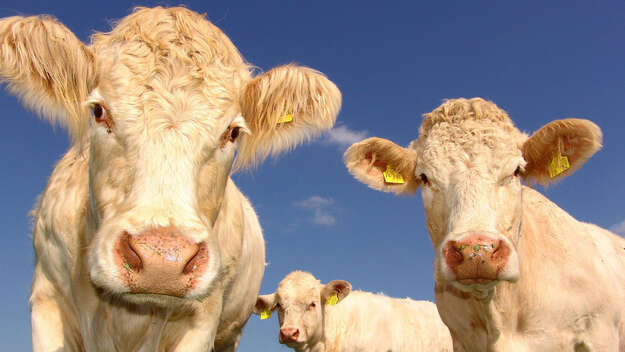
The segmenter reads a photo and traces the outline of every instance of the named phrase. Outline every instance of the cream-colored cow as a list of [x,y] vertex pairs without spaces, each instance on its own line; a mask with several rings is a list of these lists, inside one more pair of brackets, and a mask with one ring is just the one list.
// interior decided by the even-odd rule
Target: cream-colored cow
[[449,100],[425,116],[417,139],[405,149],[385,139],[373,138],[354,144],[345,153],[345,165],[357,179],[375,189],[409,195],[421,186],[427,228],[436,252],[435,257],[436,304],[443,320],[450,329],[456,351],[625,351],[625,240],[595,225],[579,222],[535,190],[522,184],[521,179],[544,184],[566,177],[579,167],[601,147],[601,130],[590,121],[578,119],[557,120],[549,123],[529,137],[516,129],[506,113],[490,102],[476,98]]
[[434,304],[430,302],[391,298],[384,295],[360,291],[352,291],[350,282],[342,280],[334,280],[324,285],[309,272],[295,271],[286,276],[280,283],[275,293],[259,296],[254,309],[255,314],[267,316],[277,309],[280,324],[279,341],[299,352],[383,352],[452,351],[452,341],[449,331],[440,318]]
[[336,86],[315,70],[293,65],[282,66],[252,78],[251,68],[226,36],[202,16],[185,8],[139,8],[119,22],[111,32],[95,34],[89,47],[83,44],[64,26],[50,17],[11,17],[0,20],[0,75],[11,91],[46,118],[66,125],[73,138],[71,148],[57,165],[34,212],[34,244],[36,259],[31,298],[33,350],[43,351],[203,351],[236,349],[242,328],[249,317],[257,297],[264,268],[264,241],[254,210],[229,177],[235,151],[239,151],[235,168],[250,166],[290,148],[333,125],[341,103],[340,93]]

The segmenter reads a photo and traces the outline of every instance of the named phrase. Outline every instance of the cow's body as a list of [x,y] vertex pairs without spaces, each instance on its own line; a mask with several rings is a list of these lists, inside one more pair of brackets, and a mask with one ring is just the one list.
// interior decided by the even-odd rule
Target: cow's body
[[[520,239],[517,248],[520,258],[520,280],[515,283],[501,282],[494,290],[492,297],[482,300],[455,288],[437,277],[435,297],[442,320],[450,327],[454,341],[466,351],[473,351],[478,346],[489,346],[487,351],[625,351],[625,240],[595,225],[579,222],[535,190],[523,187],[523,216]],[[477,350],[487,350],[483,347]]]
[[[234,351],[255,302],[264,270],[265,252],[261,229],[254,210],[229,177],[235,169],[254,166],[267,157],[290,149],[333,125],[340,106],[341,96],[337,87],[318,71],[295,65],[285,65],[253,77],[252,69],[226,35],[202,16],[184,8],[139,8],[116,24],[110,33],[95,33],[89,46],[80,42],[66,27],[48,16],[0,18],[0,79],[29,106],[48,119],[66,126],[72,137],[72,145],[55,169],[34,213],[34,245],[36,260],[31,297],[33,351]],[[288,113],[290,121],[280,122]]]
[[397,352],[438,351],[452,352],[451,338],[448,330],[439,317],[435,304],[425,301],[416,301],[408,298],[404,299],[392,298],[381,294],[359,291],[352,291],[341,303],[327,308],[324,318],[325,352],[359,351],[384,352],[390,351]]
[[[505,112],[492,103],[479,98],[461,99],[447,101],[430,113],[426,114],[417,138],[405,149],[387,140],[373,138],[354,144],[345,154],[346,165],[355,177],[375,189],[398,193],[411,193],[421,186],[427,228],[435,250],[434,270],[436,303],[442,319],[450,329],[456,351],[625,351],[625,240],[595,225],[579,222],[539,193],[521,182],[521,177],[533,183],[547,184],[570,175],[601,147],[602,131],[589,120],[569,119],[551,121],[529,137],[517,129]],[[382,176],[387,167],[403,176],[404,182],[387,184]]]
[[[203,303],[189,304],[189,309],[159,309],[152,307],[130,306],[98,293],[89,280],[86,265],[85,237],[89,220],[87,212],[88,193],[88,174],[86,154],[72,149],[60,161],[50,177],[49,182],[33,215],[35,223],[33,239],[37,257],[32,293],[33,315],[49,318],[48,309],[58,309],[62,320],[59,324],[50,326],[47,321],[33,320],[33,335],[49,336],[51,340],[34,340],[41,346],[33,346],[45,350],[56,343],[71,350],[102,351],[166,351],[173,350],[184,336],[193,332],[202,318],[195,322],[194,312],[202,308]],[[215,341],[215,351],[235,347],[241,335],[242,329],[250,315],[259,290],[264,270],[265,252],[262,231],[252,206],[230,179],[226,188],[223,206],[215,226],[221,245],[222,264],[224,269],[219,289],[215,291],[223,301]],[[36,305],[44,297],[57,305]],[[214,301],[205,299],[206,310],[210,309]],[[53,331],[62,326],[63,338]]]
[[349,283],[343,280],[334,280],[324,286],[308,272],[296,271],[286,276],[280,283],[277,292],[259,297],[253,312],[260,314],[277,310],[280,324],[279,341],[299,352],[402,352],[431,351],[452,352],[452,340],[448,329],[441,320],[435,305],[427,301],[416,301],[408,298],[400,299],[362,291],[352,291]]

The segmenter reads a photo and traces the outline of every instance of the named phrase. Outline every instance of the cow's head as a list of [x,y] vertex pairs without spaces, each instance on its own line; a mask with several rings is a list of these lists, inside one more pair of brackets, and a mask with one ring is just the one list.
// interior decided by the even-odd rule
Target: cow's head
[[[517,130],[505,112],[492,103],[479,98],[449,100],[425,116],[417,138],[406,149],[384,139],[371,138],[352,145],[346,152],[344,158],[347,168],[359,180],[375,189],[400,194],[412,194],[420,186],[426,215],[426,223],[435,251],[435,280],[448,282],[465,291],[477,291],[483,293],[500,281],[516,282],[519,277],[519,257],[516,250],[522,219],[522,178],[534,182],[544,184],[566,177],[579,167],[601,147],[601,130],[590,121],[578,119],[556,120],[544,126],[530,137]],[[385,178],[384,172],[394,174],[395,178]]]
[[89,159],[88,273],[93,283],[107,292],[140,302],[159,299],[160,295],[182,298],[198,298],[206,295],[221,271],[219,245],[213,227],[224,204],[224,196],[236,149],[238,154],[235,168],[253,166],[269,155],[276,155],[333,126],[342,99],[338,88],[320,73],[304,67],[285,65],[252,78],[251,69],[227,36],[202,16],[186,8],[140,8],[119,22],[111,32],[94,34],[91,46],[85,46],[63,25],[47,17],[9,18],[0,23],[3,41],[0,74],[9,84],[10,89],[43,114],[68,126],[75,148],[83,148]]
[[279,342],[294,348],[307,346],[310,348],[323,341],[324,335],[324,316],[327,306],[337,304],[351,292],[351,285],[345,280],[334,280],[324,285],[310,273],[295,271],[286,276],[280,283],[275,293],[259,296],[254,309],[254,313],[260,315],[269,315],[277,309],[280,327],[279,336]]

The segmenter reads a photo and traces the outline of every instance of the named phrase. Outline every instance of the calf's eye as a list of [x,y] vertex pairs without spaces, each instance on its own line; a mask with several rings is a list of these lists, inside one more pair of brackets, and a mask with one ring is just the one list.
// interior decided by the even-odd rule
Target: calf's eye
[[419,176],[423,184],[428,184],[429,182],[429,181],[427,177],[424,173],[421,173]]
[[308,307],[308,310],[311,310],[315,308],[316,306],[317,305],[313,302],[311,302]]
[[519,165],[515,170],[514,172],[514,176],[517,177],[520,175],[521,171],[521,169]]

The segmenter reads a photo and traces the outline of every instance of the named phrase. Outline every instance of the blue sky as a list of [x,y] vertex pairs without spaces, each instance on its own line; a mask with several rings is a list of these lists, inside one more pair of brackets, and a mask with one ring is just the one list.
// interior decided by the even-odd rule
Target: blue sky
[[[325,282],[335,279],[347,279],[358,289],[417,299],[433,299],[432,248],[425,229],[420,195],[405,198],[373,191],[351,178],[340,160],[347,143],[369,135],[388,138],[403,146],[416,137],[422,114],[431,111],[446,98],[479,96],[492,100],[507,111],[520,129],[529,132],[556,118],[581,117],[593,120],[604,131],[604,148],[572,177],[541,191],[578,219],[625,233],[625,138],[625,26],[623,21],[625,2],[566,1],[452,1],[404,2],[328,1],[300,2],[186,1],[188,8],[204,13],[230,37],[247,60],[264,70],[290,62],[310,66],[327,74],[343,92],[343,106],[334,132],[275,160],[268,160],[255,171],[234,175],[235,181],[253,203],[264,229],[268,264],[260,293],[273,292],[282,278],[293,269],[308,270]],[[5,350],[23,351],[31,349],[28,299],[33,266],[29,212],[55,164],[69,145],[64,129],[51,127],[26,110],[3,90],[0,94],[0,115],[5,126],[0,131],[0,222],[4,228],[3,244],[0,248],[0,278],[5,282],[0,298],[0,338]],[[86,43],[93,30],[108,31],[110,21],[127,15],[134,5],[173,5],[179,3],[103,1],[85,6],[83,1],[30,1],[2,0],[0,16],[54,14]],[[277,341],[277,317],[262,321],[253,315],[245,330],[239,351],[287,351]]]

